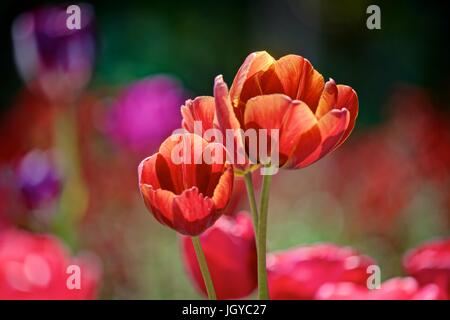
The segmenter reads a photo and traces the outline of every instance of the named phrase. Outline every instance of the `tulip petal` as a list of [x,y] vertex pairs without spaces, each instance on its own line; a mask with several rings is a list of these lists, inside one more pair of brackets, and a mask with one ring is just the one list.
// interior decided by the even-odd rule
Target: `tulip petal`
[[181,233],[187,235],[194,236],[199,234],[206,230],[210,226],[220,217],[220,212],[215,210],[214,203],[212,199],[204,196],[200,193],[197,187],[193,187],[182,192],[182,194],[174,198],[173,215],[174,213],[174,228]]
[[311,109],[314,113],[324,87],[324,82],[323,77],[319,72],[314,69],[309,60],[297,55],[287,55],[276,61],[273,66],[275,70],[275,72],[283,87],[283,93],[284,93],[293,99],[304,101]]
[[265,51],[261,51],[257,52],[254,52],[247,56],[244,62],[239,69],[234,79],[230,89],[230,95],[231,101],[234,106],[238,106],[241,93],[243,87],[246,80],[250,78],[258,72],[267,70],[275,61],[273,57]]
[[[187,100],[185,105],[181,106],[181,111],[183,119],[182,122],[182,127],[188,131],[192,133],[200,134],[202,137],[206,130],[213,128],[214,115],[215,111],[215,107],[214,98],[209,96],[201,96],[196,98],[193,100]],[[201,121],[202,125],[202,129],[201,132],[194,132],[194,121]]]
[[216,107],[216,119],[219,126],[221,130],[230,129],[239,129],[240,125],[238,120],[235,115],[230,99],[227,83],[226,85],[221,74],[215,78],[214,91],[214,95]]
[[[248,163],[248,159],[243,159],[242,164],[235,159],[239,159],[241,154],[245,154],[244,144],[241,132],[241,124],[236,116],[235,111],[231,104],[227,84],[223,81],[223,77],[220,75],[215,78],[214,94],[216,107],[215,122],[217,124],[223,135],[223,144],[227,146],[233,145],[233,151],[229,150],[232,157],[236,160],[234,163],[237,168],[244,169]],[[233,131],[233,142],[227,141],[229,129]]]
[[349,111],[350,116],[349,119],[349,123],[346,130],[337,146],[341,145],[345,141],[352,131],[355,125],[356,119],[358,115],[358,98],[356,92],[351,87],[344,85],[337,85],[338,93],[338,97],[336,105],[336,108],[340,109],[345,108]]
[[219,182],[219,180],[224,173],[227,159],[227,153],[224,145],[217,143],[209,143],[205,148],[203,152],[203,156],[207,169],[203,170],[197,170],[201,174],[207,174],[205,181],[204,179],[205,185],[203,183],[204,189],[199,188],[199,190],[203,192],[203,194],[209,197],[213,196],[215,188]]
[[227,164],[225,170],[224,174],[221,174],[220,178],[215,187],[212,199],[214,203],[217,210],[223,210],[228,204],[231,198],[233,187],[234,178],[233,169],[232,165]]
[[335,108],[336,108],[337,101],[338,95],[338,90],[335,81],[331,78],[325,85],[324,89],[320,98],[318,106],[315,112],[316,117],[319,119],[321,118],[331,110]]
[[156,189],[156,188],[160,188],[160,185],[157,177],[156,166],[156,159],[158,154],[155,154],[143,160],[142,160],[138,167],[138,178],[139,184],[146,184],[151,186]]
[[[281,94],[273,94],[254,97],[247,102],[244,119],[246,128],[252,128],[257,130],[262,129],[267,129],[268,139],[267,143],[271,143],[271,129],[279,129],[279,144],[278,144],[280,156],[279,160],[281,166],[286,162],[303,132],[310,130],[317,122],[316,118],[309,108],[304,102],[296,100],[291,100],[288,96]],[[268,153],[272,152],[268,149]],[[258,139],[260,138],[258,133]]]
[[159,151],[156,161],[156,171],[158,175],[158,180],[162,189],[169,190],[176,194],[180,194],[184,190],[196,185],[196,171],[199,164],[202,164],[202,152],[208,143],[201,137],[197,135],[189,133],[190,134],[183,134],[173,135],[165,140],[161,145]]
[[320,159],[335,148],[341,139],[349,123],[349,113],[347,109],[338,110],[334,109],[321,118],[318,123],[307,132],[303,134],[287,165],[288,168],[293,168],[297,169],[305,167],[315,162]]
[[241,120],[245,111],[245,103],[253,97],[260,95],[265,95],[277,93],[285,94],[294,100],[300,100],[304,102],[315,112],[316,108],[324,87],[324,81],[322,75],[314,69],[309,61],[301,56],[293,55],[287,55],[276,61],[267,69],[256,73],[245,81],[242,89],[237,112],[238,118]]
[[170,227],[173,227],[173,206],[174,194],[170,191],[165,190],[161,189],[154,189],[149,185],[143,184],[139,187],[144,200],[146,206],[152,213],[157,220],[161,223]]

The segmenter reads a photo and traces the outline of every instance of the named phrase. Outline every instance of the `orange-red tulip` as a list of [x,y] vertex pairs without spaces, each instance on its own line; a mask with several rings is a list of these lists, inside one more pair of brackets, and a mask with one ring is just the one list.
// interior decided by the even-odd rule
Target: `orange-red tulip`
[[325,83],[321,74],[315,70],[307,59],[297,55],[288,55],[276,60],[264,51],[251,53],[239,69],[229,90],[221,75],[215,78],[214,97],[199,97],[194,100],[188,100],[182,108],[183,120],[183,127],[192,132],[194,120],[203,121],[203,128],[219,127],[222,131],[229,129],[279,129],[279,166],[287,168],[300,168],[308,166],[336,148],[345,141],[353,129],[358,111],[358,100],[356,92],[349,86],[336,84],[332,79]]
[[[225,162],[225,155],[222,155],[223,162],[217,157],[214,163],[208,164],[203,158],[206,153],[211,154],[218,148],[223,151],[223,147],[213,143],[209,143],[198,135],[185,133],[173,135],[165,140],[160,147],[158,152],[142,161],[138,168],[140,190],[147,207],[159,222],[172,228],[183,234],[193,236],[200,234],[213,224],[222,214],[230,199],[233,187],[233,180],[234,176],[232,166]],[[173,153],[181,144],[185,146],[181,151],[189,161],[178,163],[173,159]],[[201,152],[194,152],[198,147]],[[197,158],[202,157],[201,161]]]

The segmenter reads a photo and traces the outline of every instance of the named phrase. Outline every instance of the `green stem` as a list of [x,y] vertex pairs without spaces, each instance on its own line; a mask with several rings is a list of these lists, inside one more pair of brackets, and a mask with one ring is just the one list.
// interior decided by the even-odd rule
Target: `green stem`
[[251,172],[248,172],[244,174],[244,179],[247,191],[251,214],[252,214],[254,226],[254,231],[256,235],[258,232],[258,211],[255,196],[253,181]]
[[194,248],[196,253],[197,259],[205,285],[207,292],[208,298],[211,300],[216,300],[216,295],[213,283],[210,274],[204,253],[202,249],[200,241],[198,236],[194,236],[196,237],[191,237]]
[[271,179],[272,175],[264,175],[261,195],[260,212],[259,222],[258,229],[258,238],[257,242],[258,252],[258,277],[259,299],[262,300],[266,300],[269,298],[267,281],[266,260],[267,228],[267,220],[269,199],[269,195]]

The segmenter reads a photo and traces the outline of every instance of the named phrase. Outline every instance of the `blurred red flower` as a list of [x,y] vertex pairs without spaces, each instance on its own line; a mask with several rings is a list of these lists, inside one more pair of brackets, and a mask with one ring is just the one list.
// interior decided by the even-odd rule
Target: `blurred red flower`
[[432,284],[420,287],[415,279],[411,278],[393,278],[381,284],[381,288],[370,290],[363,286],[348,282],[336,283],[328,283],[323,285],[317,292],[316,299],[321,300],[440,300],[445,299],[445,296],[438,286]]
[[[71,258],[65,248],[59,240],[49,235],[41,235],[29,233],[25,231],[11,229],[0,232],[0,299],[50,299],[54,300],[65,299],[94,299],[97,293],[100,271],[98,261],[87,255],[75,258]],[[80,288],[70,288],[67,284],[72,272],[67,268],[72,265],[78,266],[80,271]]]
[[414,165],[409,158],[399,151],[397,145],[391,141],[395,138],[386,133],[386,127],[362,136],[352,142],[350,147],[336,154],[334,160],[330,166],[330,171],[323,177],[327,188],[331,188],[332,193],[346,205],[350,215],[354,214],[353,224],[358,231],[380,233],[385,234],[391,231],[399,215],[411,200],[417,188],[418,178]]
[[18,160],[30,150],[35,148],[44,149],[49,149],[53,145],[54,135],[54,124],[56,116],[56,110],[46,99],[41,96],[33,94],[25,90],[19,94],[15,103],[11,110],[3,114],[0,120],[0,135],[2,138],[2,148],[0,148],[0,163],[11,163]]
[[[246,297],[256,289],[257,285],[257,262],[255,238],[251,219],[246,212],[239,212],[235,217],[222,216],[215,224],[200,236],[200,241],[203,248],[218,299],[237,299]],[[182,246],[185,264],[193,280],[202,293],[206,296],[206,290],[191,239],[188,237],[182,237]]]
[[325,188],[330,190],[346,207],[346,212],[354,213],[356,230],[364,232],[370,231],[380,233],[384,236],[389,234],[394,235],[391,240],[395,240],[396,223],[403,213],[408,213],[413,200],[427,188],[432,187],[435,204],[445,209],[446,201],[450,202],[450,172],[450,138],[449,123],[445,115],[437,112],[426,93],[415,87],[403,87],[396,89],[388,104],[390,110],[394,110],[385,124],[358,137],[350,142],[351,147],[334,154],[328,170],[323,176]]
[[351,282],[360,285],[366,285],[368,275],[367,268],[375,262],[369,257],[360,254],[356,251],[350,248],[337,246],[332,244],[318,244],[308,246],[300,247],[277,253],[273,253],[268,256],[267,266],[269,290],[271,299],[314,299],[317,290],[324,284],[330,282]]
[[403,263],[407,273],[415,278],[421,286],[432,283],[438,285],[448,296],[450,299],[450,238],[447,239],[437,240],[426,243],[412,250],[406,254]]
[[[169,137],[162,144],[158,152],[142,161],[138,169],[140,191],[147,207],[159,222],[172,228],[183,234],[192,236],[199,235],[214,223],[223,213],[230,200],[233,189],[233,169],[231,165],[225,162],[226,158],[224,147],[216,143],[208,143],[198,135],[190,134],[177,134]],[[182,157],[190,157],[190,159],[180,159],[182,163],[176,164],[171,157],[175,148],[184,149]],[[210,159],[213,164],[209,164],[202,158],[208,154],[215,159]],[[199,159],[193,157],[203,157]]]

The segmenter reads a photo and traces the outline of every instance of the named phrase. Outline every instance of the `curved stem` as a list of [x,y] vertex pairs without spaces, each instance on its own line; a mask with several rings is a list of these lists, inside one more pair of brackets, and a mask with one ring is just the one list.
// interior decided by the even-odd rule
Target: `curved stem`
[[266,237],[267,231],[267,220],[269,199],[269,195],[271,179],[272,175],[264,175],[261,195],[260,212],[258,231],[257,235],[258,235],[257,245],[258,249],[258,277],[259,299],[262,300],[266,300],[269,298],[268,291],[267,279],[266,262],[266,245],[267,241]]
[[254,231],[256,235],[258,232],[258,211],[255,196],[253,181],[251,172],[248,172],[244,174],[244,179],[247,191],[248,198],[251,212],[253,219],[254,227]]
[[207,292],[208,298],[211,300],[216,300],[216,295],[213,283],[210,274],[204,253],[202,249],[200,241],[198,236],[194,236],[196,237],[191,237],[192,242],[196,253],[197,259],[205,285]]

